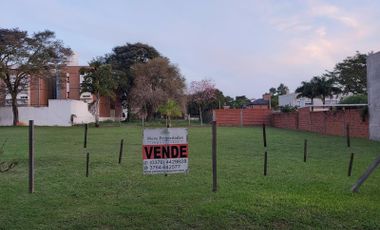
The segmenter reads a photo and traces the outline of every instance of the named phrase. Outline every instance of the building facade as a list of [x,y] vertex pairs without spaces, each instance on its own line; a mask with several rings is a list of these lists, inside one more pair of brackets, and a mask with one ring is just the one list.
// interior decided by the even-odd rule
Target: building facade
[[[302,108],[309,106],[322,106],[323,104],[322,100],[319,98],[314,98],[312,103],[311,99],[303,97],[297,98],[298,94],[299,93],[289,93],[291,94],[281,95],[279,97],[279,106],[287,106],[285,105]],[[324,104],[329,106],[339,104],[340,99],[341,101],[341,96],[336,96],[332,98],[326,98],[325,102],[326,103]]]
[[[83,77],[80,73],[80,69],[84,66],[75,66],[71,65],[62,69],[60,74],[57,74],[57,77],[43,78],[31,78],[29,82],[29,87],[28,87],[17,95],[17,104],[21,107],[25,106],[38,107],[46,107],[49,105],[48,101],[52,99],[58,99],[60,100],[64,99],[79,100],[88,103],[90,112],[95,113],[92,103],[95,96],[87,92],[81,94],[81,82],[83,81]],[[99,115],[102,120],[113,119],[121,119],[122,115],[122,106],[120,100],[116,99],[114,100],[108,97],[101,97],[99,103]],[[11,96],[7,92],[5,85],[5,83],[0,81],[0,107],[11,106]]]

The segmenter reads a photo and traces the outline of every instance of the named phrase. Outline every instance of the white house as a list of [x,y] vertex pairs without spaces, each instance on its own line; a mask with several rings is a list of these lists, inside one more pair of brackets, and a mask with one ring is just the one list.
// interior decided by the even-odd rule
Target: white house
[[[322,106],[323,104],[322,100],[318,98],[314,98],[313,103],[312,105],[311,99],[303,97],[297,98],[298,93],[289,93],[291,94],[281,95],[279,97],[279,106],[284,106],[288,105],[292,106],[296,106],[300,108],[308,106]],[[327,97],[325,101],[325,105],[334,105],[338,104],[342,97],[338,95],[331,98]]]

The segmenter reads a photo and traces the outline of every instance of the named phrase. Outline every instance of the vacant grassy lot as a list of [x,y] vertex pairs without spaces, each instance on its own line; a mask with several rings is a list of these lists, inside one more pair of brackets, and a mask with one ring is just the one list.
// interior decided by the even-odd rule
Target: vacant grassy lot
[[[263,153],[261,128],[218,128],[218,167],[219,189],[217,193],[211,192],[211,127],[195,127],[189,129],[189,160],[190,174],[142,176],[142,158],[141,149],[142,129],[137,126],[90,128],[88,148],[91,154],[91,170],[89,179],[85,177],[85,156],[83,150],[83,127],[62,128],[36,127],[36,192],[28,195],[28,164],[27,127],[0,128],[0,145],[8,138],[2,159],[15,159],[19,161],[19,165],[11,171],[0,175],[0,229],[55,229],[59,228],[76,229],[116,229],[120,228],[175,229],[195,228],[204,229],[249,228],[259,229],[270,228],[296,228],[300,229],[315,228],[334,229],[339,228],[380,229],[380,172],[379,168],[365,183],[358,194],[351,194],[350,189],[356,180],[380,152],[380,143],[359,139],[352,139],[352,148],[356,153],[352,177],[347,177],[349,155],[344,138],[269,128],[268,132],[269,158],[269,176],[263,177]],[[117,164],[119,143],[122,137],[126,140],[125,156],[121,165]],[[303,162],[303,138],[309,139],[309,158],[307,163]]]

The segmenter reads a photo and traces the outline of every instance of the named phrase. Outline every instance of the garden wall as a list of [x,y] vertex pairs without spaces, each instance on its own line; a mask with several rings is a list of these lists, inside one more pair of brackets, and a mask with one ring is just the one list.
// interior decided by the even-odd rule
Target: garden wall
[[322,134],[343,136],[346,135],[346,125],[350,124],[350,132],[351,136],[368,138],[369,132],[368,117],[363,122],[361,109],[349,109],[334,111],[310,111],[309,107],[298,109],[298,112],[286,113],[273,113],[271,117],[271,124],[273,127],[290,129],[314,132]]
[[[88,110],[88,105],[82,101],[76,100],[69,100],[49,99],[49,106],[45,107],[19,107],[19,122],[24,125],[28,124],[29,120],[34,120],[34,125],[45,126],[71,126],[72,124],[71,120],[73,115],[76,115],[73,118],[73,123],[78,124],[94,122],[95,121],[94,117]],[[8,106],[9,107],[0,107],[0,126],[11,126],[13,122],[13,117],[12,108]]]
[[248,109],[222,109],[214,110],[214,115],[218,125],[227,126],[244,126],[261,125],[264,123],[268,125],[270,124],[270,120],[272,112],[266,108],[252,108]]
[[281,128],[305,131],[314,132],[327,135],[333,135],[342,136],[346,135],[346,125],[349,124],[351,136],[369,138],[369,129],[368,118],[367,116],[363,122],[362,114],[362,109],[346,108],[344,110],[330,111],[311,111],[309,107],[304,107],[295,112],[285,113],[272,113],[272,111],[268,109],[257,108],[247,109],[222,109],[214,110],[214,115],[218,125],[227,126],[247,126],[267,124],[277,128]]

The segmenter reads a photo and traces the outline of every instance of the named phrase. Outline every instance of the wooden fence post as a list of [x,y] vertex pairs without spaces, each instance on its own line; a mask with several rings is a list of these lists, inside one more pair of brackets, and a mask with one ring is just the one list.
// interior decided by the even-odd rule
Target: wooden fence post
[[212,191],[215,192],[217,191],[217,148],[217,130],[216,123],[215,119],[212,123],[212,172],[213,176]]
[[243,125],[243,109],[240,109],[240,127],[243,127],[244,123]]
[[346,128],[347,142],[347,146],[351,153],[350,158],[348,170],[348,176],[350,177],[352,175],[352,171],[354,158],[354,154],[352,150],[351,151],[350,133],[349,124],[347,124]]
[[89,175],[89,167],[90,155],[88,151],[86,154],[86,177],[90,176]]
[[267,174],[267,167],[268,161],[267,157],[268,159],[267,152],[267,146],[266,131],[266,127],[264,123],[263,126],[263,135],[264,147],[265,151],[264,156],[264,176],[268,175]]
[[87,148],[87,138],[88,128],[88,124],[85,124],[84,140],[84,148]]
[[121,139],[120,145],[119,156],[119,164],[121,164],[123,151],[124,143],[124,139]]
[[308,161],[307,160],[307,139],[305,139],[304,142],[304,162]]
[[35,161],[34,142],[34,122],[33,120],[29,120],[29,193],[33,193],[34,191],[34,180],[35,170],[34,172],[35,165]]

